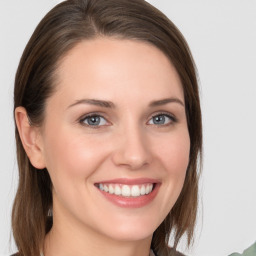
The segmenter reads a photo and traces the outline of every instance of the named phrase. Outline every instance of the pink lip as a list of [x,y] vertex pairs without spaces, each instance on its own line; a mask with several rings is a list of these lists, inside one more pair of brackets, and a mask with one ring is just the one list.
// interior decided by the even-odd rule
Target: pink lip
[[137,185],[149,183],[160,183],[160,181],[156,179],[145,178],[133,179],[124,178],[120,178],[118,179],[106,180],[97,182],[96,184],[101,184],[99,183],[106,184],[111,184],[109,183],[118,184],[135,185]]
[[117,179],[98,182],[96,184],[102,183],[103,184],[111,183],[116,184],[125,184],[130,185],[152,183],[154,184],[154,188],[151,193],[137,197],[125,197],[113,194],[108,193],[99,189],[98,190],[105,198],[114,204],[120,207],[127,208],[139,208],[145,206],[149,204],[153,201],[157,194],[159,190],[161,183],[158,181],[160,180],[144,178],[136,179],[132,179],[120,178],[122,179]]

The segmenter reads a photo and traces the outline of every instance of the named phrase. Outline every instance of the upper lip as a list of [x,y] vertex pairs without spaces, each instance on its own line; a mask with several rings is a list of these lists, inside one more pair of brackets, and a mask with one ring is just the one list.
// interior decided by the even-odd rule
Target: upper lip
[[157,179],[147,178],[129,179],[131,178],[116,178],[118,179],[104,180],[94,183],[97,184],[119,184],[136,185],[150,183],[159,183],[161,182]]

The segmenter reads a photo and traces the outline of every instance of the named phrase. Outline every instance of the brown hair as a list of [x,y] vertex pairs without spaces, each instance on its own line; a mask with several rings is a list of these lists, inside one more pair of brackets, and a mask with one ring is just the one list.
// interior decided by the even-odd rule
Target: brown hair
[[[51,96],[55,89],[55,73],[59,63],[68,51],[81,41],[102,36],[143,41],[152,44],[165,53],[177,70],[183,85],[186,112],[191,144],[190,153],[190,159],[182,192],[174,206],[163,222],[154,233],[152,243],[152,248],[161,255],[169,255],[168,242],[171,232],[174,232],[174,240],[173,247],[176,248],[181,237],[187,233],[188,246],[191,242],[193,237],[198,201],[198,163],[201,158],[202,140],[201,114],[196,72],[194,62],[187,44],[182,35],[172,22],[163,14],[144,0],[67,0],[53,8],[43,19],[36,28],[25,49],[20,61],[15,80],[14,101],[14,109],[19,106],[23,106],[27,111],[28,117],[32,125],[40,126],[44,119],[44,112],[46,99]],[[52,206],[51,181],[46,169],[38,170],[32,166],[22,145],[16,125],[17,158],[19,169],[19,183],[12,214],[12,223],[13,233],[20,255],[33,256],[38,255],[43,247],[44,239],[52,224],[48,213]]]

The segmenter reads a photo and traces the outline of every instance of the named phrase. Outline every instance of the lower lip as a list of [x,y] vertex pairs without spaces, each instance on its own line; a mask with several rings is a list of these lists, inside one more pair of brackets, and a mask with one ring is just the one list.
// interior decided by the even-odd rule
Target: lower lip
[[98,189],[102,194],[105,198],[114,204],[120,207],[127,208],[139,208],[147,205],[151,203],[156,196],[158,192],[160,185],[161,184],[155,184],[154,188],[150,194],[149,192],[149,194],[137,197],[126,197],[120,196],[113,194],[108,193],[99,189]]

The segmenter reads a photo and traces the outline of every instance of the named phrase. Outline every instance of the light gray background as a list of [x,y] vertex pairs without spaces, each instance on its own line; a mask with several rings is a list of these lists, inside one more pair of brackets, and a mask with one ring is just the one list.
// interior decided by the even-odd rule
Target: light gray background
[[[153,0],[149,1],[165,13],[178,27],[186,38],[190,46],[198,68],[200,78],[204,132],[204,165],[201,186],[201,200],[200,215],[197,227],[197,237],[193,249],[186,252],[192,256],[225,256],[235,251],[240,252],[256,240],[256,205],[255,201],[256,189],[255,181],[256,173],[255,161],[256,157],[256,46],[256,0],[214,0],[210,1],[202,0]],[[0,160],[1,164],[0,177],[0,255],[7,255],[16,249],[10,241],[10,212],[17,182],[17,168],[15,160],[14,133],[12,115],[12,96],[14,76],[23,49],[38,22],[59,1],[49,0],[0,0],[0,128]],[[180,248],[184,248],[184,242]]]

